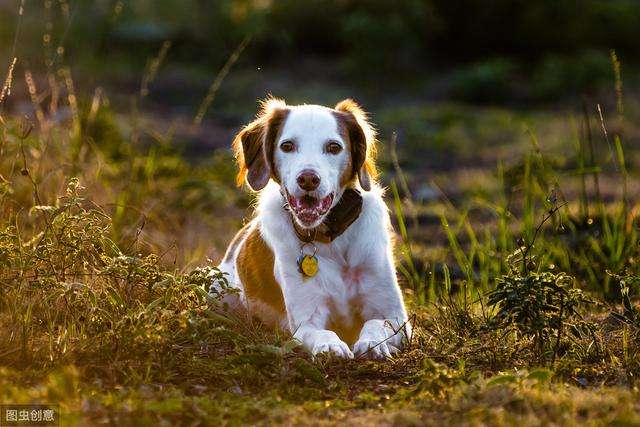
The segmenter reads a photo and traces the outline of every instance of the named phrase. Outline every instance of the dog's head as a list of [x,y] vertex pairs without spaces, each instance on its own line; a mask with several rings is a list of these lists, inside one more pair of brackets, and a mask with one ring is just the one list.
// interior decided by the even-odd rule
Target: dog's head
[[255,120],[244,127],[235,138],[233,144],[239,166],[238,181],[239,186],[246,181],[253,190],[259,191],[272,179],[280,185],[298,224],[306,229],[318,226],[332,207],[337,203],[346,188],[359,185],[365,191],[369,190],[377,174],[374,163],[375,145],[375,135],[364,112],[354,101],[347,99],[330,108],[316,105],[288,106],[283,100],[267,99],[261,103],[261,108]]

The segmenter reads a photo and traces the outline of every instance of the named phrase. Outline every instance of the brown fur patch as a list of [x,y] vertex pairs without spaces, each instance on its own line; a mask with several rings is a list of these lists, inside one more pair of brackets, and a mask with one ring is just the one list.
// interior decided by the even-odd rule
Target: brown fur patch
[[274,257],[273,253],[260,234],[259,227],[256,225],[251,228],[238,253],[236,264],[238,275],[244,288],[245,294],[251,307],[251,300],[256,301],[267,306],[276,312],[284,315],[286,312],[283,295],[281,289],[274,276]]
[[224,255],[223,262],[227,262],[231,261],[236,250],[246,235],[252,224],[253,223],[247,223],[238,231],[230,243]]
[[357,340],[364,324],[364,319],[361,314],[361,310],[358,301],[350,301],[350,310],[349,317],[339,315],[339,313],[334,304],[330,301],[327,302],[330,308],[330,317],[326,329],[333,331],[346,343],[351,347]]
[[274,154],[276,142],[279,138],[282,132],[287,117],[290,111],[286,109],[279,109],[273,113],[269,120],[269,124],[266,135],[264,148],[266,157],[271,171],[271,178],[279,184],[280,182],[280,178],[274,162]]
[[[375,181],[379,175],[375,165],[377,141],[376,136],[376,131],[368,120],[368,115],[356,102],[351,99],[345,99],[337,104],[334,109],[342,114],[336,115],[340,124],[348,129],[352,138],[358,138],[355,127],[359,127],[364,137],[364,141],[366,145],[364,152],[363,166],[371,178]],[[358,163],[358,159],[354,157],[353,162],[354,170]],[[355,118],[355,123],[352,122]],[[355,147],[357,149],[361,147]]]
[[346,143],[346,150],[348,154],[348,160],[347,164],[344,169],[341,173],[340,178],[340,186],[344,188],[348,186],[356,177],[357,171],[354,167],[353,162],[353,145],[349,136],[349,131],[341,113],[335,113],[336,120],[338,121],[339,131],[342,138]]
[[274,98],[269,98],[261,102],[261,107],[256,119],[244,127],[236,136],[232,144],[239,170],[235,181],[240,187],[246,180],[254,190],[260,190],[268,182],[269,176],[277,180],[273,166],[273,145],[282,128],[288,114],[285,102]]

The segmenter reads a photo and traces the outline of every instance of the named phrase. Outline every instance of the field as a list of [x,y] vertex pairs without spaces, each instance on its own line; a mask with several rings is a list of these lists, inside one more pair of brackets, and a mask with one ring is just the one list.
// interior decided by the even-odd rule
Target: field
[[[98,58],[82,59],[76,69],[62,60],[32,69],[27,61],[8,61],[0,85],[0,404],[59,403],[63,425],[235,425],[258,424],[309,425],[640,425],[640,309],[637,304],[640,280],[639,180],[640,108],[636,81],[623,78],[632,72],[614,51],[543,61],[533,86],[510,77],[523,74],[505,60],[491,60],[451,69],[429,80],[396,78],[388,91],[360,75],[352,85],[339,77],[353,66],[312,56],[291,67],[271,64],[264,71],[240,62],[249,37],[229,49],[212,77],[204,68],[168,60],[173,44],[160,42],[141,68],[121,59],[106,71]],[[226,312],[207,291],[227,243],[250,215],[255,195],[234,185],[235,167],[229,145],[236,130],[256,113],[256,100],[270,92],[296,103],[333,104],[345,97],[357,97],[378,127],[381,177],[395,229],[398,272],[415,332],[405,352],[386,362],[309,357],[286,331],[269,329],[254,319]],[[581,97],[580,75],[595,86]],[[378,60],[349,55],[360,63]],[[563,98],[557,103],[544,102],[547,96]]]

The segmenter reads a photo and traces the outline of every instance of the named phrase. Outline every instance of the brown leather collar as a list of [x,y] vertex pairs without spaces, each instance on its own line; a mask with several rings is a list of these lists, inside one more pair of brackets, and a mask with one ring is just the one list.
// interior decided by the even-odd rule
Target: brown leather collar
[[[338,202],[330,211],[322,223],[317,227],[313,229],[302,229],[296,222],[291,213],[292,224],[298,238],[303,242],[308,243],[312,242],[329,243],[342,234],[360,215],[362,208],[362,196],[358,190],[349,188],[345,190],[341,198]],[[285,204],[285,209],[289,210],[288,204]]]

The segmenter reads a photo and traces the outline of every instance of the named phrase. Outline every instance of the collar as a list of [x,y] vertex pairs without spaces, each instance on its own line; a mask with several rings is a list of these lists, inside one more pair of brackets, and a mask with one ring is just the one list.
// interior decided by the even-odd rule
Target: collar
[[[313,229],[303,229],[298,225],[290,212],[292,222],[294,230],[300,241],[307,243],[316,242],[325,243],[329,243],[342,234],[360,215],[362,208],[362,197],[359,191],[348,187],[344,192],[337,204],[333,207],[320,225]],[[289,212],[288,203],[283,207]]]

